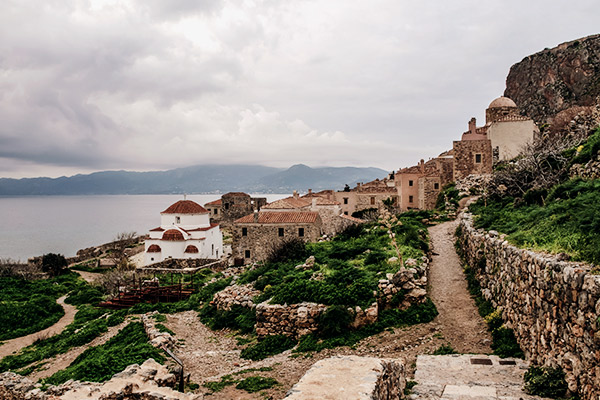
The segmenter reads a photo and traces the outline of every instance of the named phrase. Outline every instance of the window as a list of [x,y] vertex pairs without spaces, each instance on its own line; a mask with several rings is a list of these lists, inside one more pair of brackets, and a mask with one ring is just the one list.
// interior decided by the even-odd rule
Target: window
[[375,204],[375,197],[371,197],[370,200],[370,204],[373,205]]
[[475,154],[475,163],[481,163],[482,161],[482,154]]
[[211,254],[215,254],[214,253],[215,248],[214,250],[214,244],[212,244],[211,247]]
[[225,209],[228,210],[229,208],[229,203],[225,203],[224,206],[225,204]]
[[298,231],[298,236],[300,237],[304,237],[304,228],[299,228]]
[[216,207],[214,210],[214,215],[218,215],[218,211],[219,211]]
[[413,203],[413,196],[411,196],[413,195],[409,196],[409,203]]
[[248,232],[247,228],[245,227],[243,227],[242,230],[242,236],[247,236]]
[[283,237],[284,235],[284,228],[278,228],[278,235],[279,237]]
[[245,258],[250,258],[250,250],[245,250],[244,255]]
[[408,180],[409,186],[413,186],[413,180],[409,180],[409,182]]
[[348,211],[346,211],[345,210],[344,215],[348,215]]
[[177,224],[181,223],[181,218],[178,216],[175,217],[176,221]]
[[349,198],[345,197],[343,199],[343,204],[348,204]]
[[439,183],[434,183],[434,189],[437,190],[439,189]]

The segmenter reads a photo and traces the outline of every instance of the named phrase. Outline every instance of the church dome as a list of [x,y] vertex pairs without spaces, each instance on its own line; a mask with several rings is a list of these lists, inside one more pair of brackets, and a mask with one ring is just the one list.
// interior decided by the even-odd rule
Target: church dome
[[170,229],[166,231],[165,231],[162,237],[163,240],[174,241],[181,241],[185,240],[183,235],[179,230],[175,229]]
[[205,208],[191,200],[182,200],[173,204],[160,214],[203,214],[209,212]]
[[495,99],[490,103],[488,107],[489,109],[493,108],[512,107],[516,108],[517,106],[515,102],[509,98],[507,97],[502,96]]

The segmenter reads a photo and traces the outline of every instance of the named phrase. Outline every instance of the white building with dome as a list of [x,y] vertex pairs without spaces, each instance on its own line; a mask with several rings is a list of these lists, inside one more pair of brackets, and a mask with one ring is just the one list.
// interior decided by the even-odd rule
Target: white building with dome
[[200,205],[190,200],[182,200],[176,202],[161,213],[161,225],[149,231],[149,237],[145,242],[145,266],[169,259],[219,259],[223,254],[223,238],[218,224],[211,224],[209,218],[209,211]]

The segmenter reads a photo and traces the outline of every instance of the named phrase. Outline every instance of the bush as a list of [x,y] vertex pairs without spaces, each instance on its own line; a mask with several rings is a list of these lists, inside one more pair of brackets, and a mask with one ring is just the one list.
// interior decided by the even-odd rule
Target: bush
[[273,263],[293,261],[300,261],[306,259],[308,256],[305,243],[301,238],[286,238],[271,248],[268,252],[267,257],[267,261]]
[[451,345],[447,344],[448,345],[442,345],[435,350],[432,354],[433,355],[442,355],[457,354],[457,353],[453,348]]
[[542,397],[557,399],[565,396],[568,388],[565,378],[565,374],[563,370],[559,368],[541,367],[531,366],[526,372],[524,376],[525,386],[525,391],[529,394]]
[[47,273],[52,277],[59,275],[65,270],[68,264],[64,256],[59,254],[49,253],[42,256],[42,263],[41,267],[43,271]]
[[254,345],[246,348],[241,351],[241,358],[248,359],[255,361],[263,359],[273,355],[278,354],[295,346],[297,342],[288,336],[282,335],[273,335],[271,336],[267,336]]
[[229,310],[222,311],[207,303],[201,310],[199,314],[200,320],[206,325],[212,329],[215,330],[227,328],[238,330],[242,333],[250,333],[254,330],[254,326],[256,322],[256,310],[236,305]]
[[330,306],[320,317],[318,322],[319,326],[319,332],[321,336],[328,338],[340,335],[347,331],[350,325],[354,321],[354,317],[345,306]]

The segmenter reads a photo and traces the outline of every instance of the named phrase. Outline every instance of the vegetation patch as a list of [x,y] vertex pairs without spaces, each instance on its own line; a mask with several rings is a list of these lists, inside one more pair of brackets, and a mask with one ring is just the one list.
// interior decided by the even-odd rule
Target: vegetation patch
[[161,323],[157,323],[156,325],[155,323],[155,328],[160,332],[167,333],[173,336],[175,336],[175,333],[171,330]]
[[102,382],[111,378],[114,374],[122,371],[129,365],[136,363],[141,364],[150,357],[161,363],[165,360],[160,351],[149,344],[142,323],[134,322],[129,324],[116,335],[106,343],[100,346],[89,348],[76,358],[70,366],[46,379],[43,383],[54,384],[60,384],[70,379],[95,382]]
[[280,383],[273,378],[269,377],[253,376],[244,379],[237,384],[236,387],[238,389],[244,390],[249,393],[257,392],[261,390],[268,389]]
[[272,335],[264,338],[254,345],[252,345],[242,350],[240,354],[242,358],[257,361],[271,356],[292,348],[298,343],[293,339],[284,335]]
[[229,310],[219,310],[215,307],[207,303],[200,311],[199,315],[201,322],[214,330],[228,328],[240,331],[242,333],[249,333],[253,332],[256,321],[256,310],[245,307],[235,305]]
[[435,350],[432,354],[433,355],[442,355],[457,354],[457,353],[450,344],[444,344],[446,345],[442,345]]
[[531,366],[526,372],[524,376],[525,385],[524,389],[529,394],[537,396],[556,399],[558,398],[562,398],[566,395],[568,387],[565,378],[565,373],[561,368],[541,367]]

